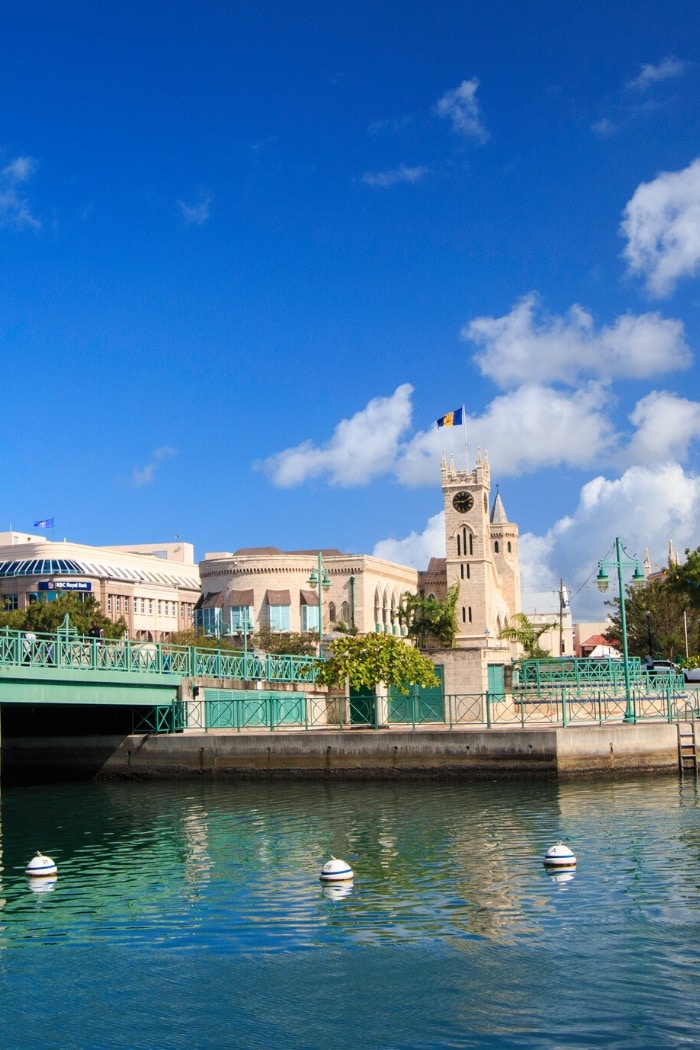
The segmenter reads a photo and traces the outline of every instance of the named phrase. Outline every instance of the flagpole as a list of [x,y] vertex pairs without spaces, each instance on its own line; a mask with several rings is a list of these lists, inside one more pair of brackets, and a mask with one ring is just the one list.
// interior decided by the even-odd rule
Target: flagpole
[[465,468],[468,472],[469,469],[468,448],[467,440],[466,417],[466,412],[464,404],[462,407],[462,421],[464,438],[465,458]]

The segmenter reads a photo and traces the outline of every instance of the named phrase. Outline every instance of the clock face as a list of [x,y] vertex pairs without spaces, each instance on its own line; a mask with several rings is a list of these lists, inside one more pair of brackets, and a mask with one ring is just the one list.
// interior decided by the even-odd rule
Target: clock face
[[472,508],[474,501],[472,494],[467,491],[458,491],[453,498],[453,507],[460,513],[466,513]]

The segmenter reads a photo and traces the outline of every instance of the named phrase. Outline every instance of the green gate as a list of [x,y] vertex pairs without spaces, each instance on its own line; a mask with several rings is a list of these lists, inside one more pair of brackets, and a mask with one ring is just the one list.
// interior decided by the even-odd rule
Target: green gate
[[488,701],[499,701],[504,699],[505,693],[505,685],[504,664],[487,664],[488,679],[487,683],[488,697]]
[[435,722],[444,723],[445,719],[444,690],[444,670],[442,665],[435,665],[435,672],[439,680],[439,685],[431,687],[410,686],[408,694],[402,694],[394,686],[389,689],[389,703],[388,722],[393,723],[428,723]]
[[365,725],[370,725],[374,726],[376,722],[376,697],[372,690],[366,687],[359,689],[350,689],[350,720],[351,724]]

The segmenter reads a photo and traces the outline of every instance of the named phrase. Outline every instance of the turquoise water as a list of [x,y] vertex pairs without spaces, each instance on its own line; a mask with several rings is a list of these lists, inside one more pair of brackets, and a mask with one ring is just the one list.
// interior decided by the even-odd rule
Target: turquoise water
[[[696,782],[661,779],[558,786],[548,782],[462,784],[319,783],[93,784],[3,789],[1,802],[0,951],[0,1047],[78,1048],[637,1047],[695,1046],[700,1042],[699,978],[700,950],[700,809]],[[579,857],[574,877],[548,874],[541,863],[545,850],[562,838]],[[331,853],[349,861],[356,874],[351,888],[323,888],[317,876]],[[33,884],[23,870],[38,848],[53,857],[60,869],[57,880]]]

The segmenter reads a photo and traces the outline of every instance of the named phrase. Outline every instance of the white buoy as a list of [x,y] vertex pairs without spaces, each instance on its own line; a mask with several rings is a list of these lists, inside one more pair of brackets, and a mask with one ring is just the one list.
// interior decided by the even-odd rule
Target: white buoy
[[548,849],[545,855],[543,863],[545,867],[556,868],[572,868],[576,866],[576,858],[572,851],[563,843],[560,841]]
[[332,856],[331,859],[324,864],[321,871],[320,880],[324,882],[346,882],[351,881],[354,877],[354,873],[347,863]]
[[57,876],[57,866],[51,858],[38,851],[35,857],[31,859],[25,870],[25,875],[33,877]]

